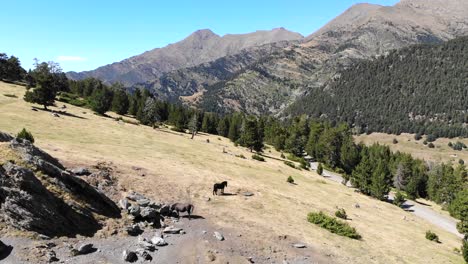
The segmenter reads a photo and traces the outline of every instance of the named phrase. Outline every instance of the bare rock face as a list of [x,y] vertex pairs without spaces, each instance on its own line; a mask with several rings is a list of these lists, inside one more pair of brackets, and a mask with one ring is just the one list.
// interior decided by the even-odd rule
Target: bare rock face
[[2,145],[1,147],[10,147],[17,156],[17,160],[5,162],[0,168],[0,218],[12,226],[22,230],[32,231],[49,236],[74,236],[78,234],[88,236],[93,235],[101,226],[98,221],[94,218],[93,213],[106,217],[120,217],[120,212],[115,203],[81,179],[67,172],[63,166],[57,160],[28,142],[14,139],[9,146]]

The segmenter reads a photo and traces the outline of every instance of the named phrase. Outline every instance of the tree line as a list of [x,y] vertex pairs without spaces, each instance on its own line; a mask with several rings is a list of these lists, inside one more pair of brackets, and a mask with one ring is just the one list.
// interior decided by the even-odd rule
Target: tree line
[[468,37],[463,37],[440,44],[423,44],[392,51],[387,54],[371,60],[362,60],[338,72],[335,77],[321,88],[311,89],[308,94],[292,105],[286,113],[292,116],[305,113],[309,115],[339,122],[345,122],[354,128],[354,133],[363,133],[382,132],[396,134],[404,132],[426,134],[432,134],[438,137],[447,137],[468,136],[468,88],[468,77],[467,73],[468,63]]

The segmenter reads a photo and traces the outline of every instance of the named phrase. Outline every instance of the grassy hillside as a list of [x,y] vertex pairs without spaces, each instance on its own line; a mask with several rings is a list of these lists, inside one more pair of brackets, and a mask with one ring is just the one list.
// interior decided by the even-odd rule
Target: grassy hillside
[[[449,142],[454,143],[458,141],[462,142],[468,145],[468,138],[456,138],[452,139],[444,138],[440,138],[433,142],[436,148],[428,148],[428,146],[423,144],[424,138],[418,141],[415,140],[413,134],[409,134],[393,135],[381,133],[373,133],[369,135],[365,135],[365,134],[355,137],[356,142],[362,142],[368,145],[375,143],[378,143],[388,145],[394,151],[399,151],[409,153],[414,157],[430,161],[439,162],[450,162],[457,164],[460,159],[464,160],[466,165],[468,162],[468,151],[466,150],[458,151],[454,150],[448,146]],[[393,139],[397,139],[398,143],[393,145]]]
[[[268,158],[262,163],[251,159],[251,153],[244,149],[235,147],[228,139],[207,135],[200,135],[191,140],[189,136],[166,130],[154,130],[149,127],[133,125],[94,115],[89,110],[67,105],[66,111],[73,115],[56,117],[45,111],[31,111],[31,105],[23,101],[24,87],[0,83],[0,131],[16,133],[25,127],[35,135],[37,145],[60,159],[67,166],[93,164],[100,161],[113,162],[119,169],[120,184],[126,189],[142,192],[155,199],[173,201],[192,201],[196,206],[195,212],[220,226],[241,231],[244,238],[258,244],[265,243],[265,249],[276,241],[280,235],[287,235],[311,246],[318,254],[316,261],[335,263],[462,263],[462,257],[454,253],[453,249],[460,246],[459,238],[434,226],[423,220],[390,204],[378,201],[357,193],[341,184],[327,181],[313,172],[295,170],[285,165],[282,161]],[[340,237],[307,222],[307,212],[322,210],[332,215],[336,206],[343,207],[352,220],[347,221],[364,237],[361,241]],[[212,197],[212,184],[223,180],[230,181],[226,192],[233,193],[245,191],[254,192],[254,196],[249,198],[239,195]],[[424,238],[426,230],[432,230],[440,236],[441,244],[430,242]],[[286,184],[288,175],[293,175],[297,185]],[[280,153],[267,150],[265,154],[279,159]],[[145,172],[145,177],[133,169],[140,166]],[[247,159],[236,158],[237,154],[243,154]],[[16,94],[17,98],[3,95]],[[353,207],[357,202],[361,208]],[[228,153],[223,155],[223,147]],[[211,197],[211,201],[207,201],[206,197]]]

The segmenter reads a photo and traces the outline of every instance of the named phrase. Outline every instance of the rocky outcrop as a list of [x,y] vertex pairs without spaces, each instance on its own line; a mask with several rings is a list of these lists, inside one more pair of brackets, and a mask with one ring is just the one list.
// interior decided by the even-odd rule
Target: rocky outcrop
[[0,218],[9,225],[22,230],[32,231],[49,236],[74,236],[78,234],[88,236],[92,235],[101,228],[100,223],[95,219],[95,215],[115,218],[120,216],[120,211],[114,202],[81,179],[66,171],[64,167],[59,161],[43,151],[37,148],[28,141],[24,141],[13,139],[9,145],[1,145],[2,148],[10,148],[17,155],[17,159],[6,162],[0,166]]

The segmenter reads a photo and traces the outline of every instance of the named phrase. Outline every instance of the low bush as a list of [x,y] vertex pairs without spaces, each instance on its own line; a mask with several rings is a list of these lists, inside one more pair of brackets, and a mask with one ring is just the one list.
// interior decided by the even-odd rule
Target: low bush
[[317,173],[320,175],[324,174],[323,173],[323,167],[321,163],[319,163],[317,169]]
[[31,143],[35,143],[33,142],[35,141],[33,136],[31,132],[27,131],[24,127],[17,135],[16,137],[20,139],[24,139],[30,141]]
[[415,134],[414,138],[416,141],[420,141],[418,140],[422,139],[422,135],[420,133],[416,133],[418,134]]
[[316,213],[312,212],[308,214],[307,219],[309,222],[317,225],[328,230],[333,233],[342,236],[348,237],[354,239],[361,239],[361,235],[358,234],[356,230],[347,223],[339,220],[333,217],[327,215],[322,212]]
[[429,148],[435,148],[435,146],[431,141],[428,145]]
[[284,164],[292,168],[296,168],[295,164],[293,162],[289,161],[284,161]]
[[405,199],[404,195],[400,192],[398,191],[395,195],[395,196],[393,200],[393,204],[397,206],[401,207],[406,200]]
[[242,154],[238,154],[240,155],[236,155],[236,157],[244,159],[246,159],[246,157]]
[[395,137],[392,142],[394,143],[392,144],[398,144],[398,141]]
[[426,239],[431,240],[429,241],[439,242],[439,238],[438,238],[437,234],[436,234],[433,232],[429,230],[427,230],[425,235]]
[[347,215],[345,209],[341,208],[340,208],[335,212],[335,216],[342,219],[346,220],[347,219]]
[[285,158],[285,156],[282,152],[280,157],[283,159]]
[[78,95],[70,93],[65,92],[61,92],[60,95],[57,100],[61,102],[67,103],[75,106],[82,107],[87,106],[89,102],[86,100],[79,97]]
[[462,247],[461,249],[463,257],[466,263],[467,262],[468,264],[468,241],[464,240],[463,241]]
[[264,162],[265,160],[263,157],[257,154],[253,154],[252,157],[252,159],[259,161]]
[[293,182],[294,184],[294,180],[292,176],[290,176],[287,178],[287,182],[292,184]]

